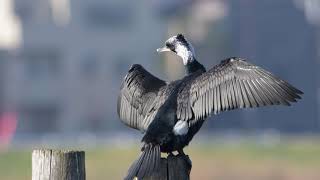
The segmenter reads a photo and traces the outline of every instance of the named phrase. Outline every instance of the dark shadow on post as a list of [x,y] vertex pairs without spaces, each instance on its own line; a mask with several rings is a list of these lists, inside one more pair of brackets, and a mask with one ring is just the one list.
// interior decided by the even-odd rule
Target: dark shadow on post
[[143,179],[146,180],[189,180],[190,178],[190,174],[192,166],[192,165],[191,161],[187,155],[170,155],[166,158],[162,158],[159,170],[156,172],[150,177]]

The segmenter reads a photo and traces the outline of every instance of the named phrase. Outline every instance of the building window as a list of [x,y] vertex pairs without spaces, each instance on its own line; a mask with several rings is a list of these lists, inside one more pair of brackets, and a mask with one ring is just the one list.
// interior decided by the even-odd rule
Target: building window
[[86,79],[92,79],[96,78],[98,74],[100,69],[99,70],[100,63],[99,65],[99,60],[98,55],[89,53],[84,55],[80,62],[80,74]]
[[45,79],[52,78],[56,76],[60,73],[61,65],[61,55],[57,50],[53,49],[29,49],[22,53],[22,58],[24,62],[24,67],[25,77],[29,79]]
[[127,27],[131,24],[133,23],[133,9],[130,7],[126,5],[116,5],[95,4],[96,5],[91,5],[86,8],[85,18],[86,24],[87,26],[97,28],[105,28],[114,29]]
[[34,9],[31,2],[23,1],[19,1],[17,2],[16,3],[16,4],[14,8],[15,8],[15,12],[23,22],[29,21],[31,20],[33,15]]
[[32,104],[21,104],[19,107],[19,118],[21,123],[21,127],[23,132],[42,133],[55,132],[58,128],[57,124],[60,113],[60,107],[56,104],[44,103],[38,104],[35,102],[30,103]]

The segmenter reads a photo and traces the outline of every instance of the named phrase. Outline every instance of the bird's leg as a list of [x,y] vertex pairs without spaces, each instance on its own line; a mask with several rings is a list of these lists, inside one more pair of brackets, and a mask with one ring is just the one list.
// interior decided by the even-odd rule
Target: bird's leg
[[185,156],[185,154],[183,150],[184,149],[179,149],[178,151],[179,155],[181,155]]
[[189,156],[185,154],[183,150],[184,149],[179,149],[178,152],[179,154],[178,155],[183,157],[187,163],[190,167],[191,168],[192,167],[192,163],[189,157],[187,157]]

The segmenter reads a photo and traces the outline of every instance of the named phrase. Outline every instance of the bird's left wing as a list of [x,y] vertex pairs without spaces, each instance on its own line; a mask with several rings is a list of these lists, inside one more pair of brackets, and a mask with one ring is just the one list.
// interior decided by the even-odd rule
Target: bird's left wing
[[[145,116],[154,103],[158,92],[160,88],[167,84],[151,74],[147,71],[140,65],[134,64],[130,69],[128,73],[125,77],[122,83],[120,94],[118,97],[117,111],[120,118],[125,124],[133,128],[143,131],[145,131],[149,123],[151,123]],[[143,122],[147,120],[149,122]]]
[[259,67],[249,63],[240,58],[230,58],[225,60],[224,60],[213,68],[190,81],[179,92],[178,97],[177,118],[181,120],[185,120],[192,124],[207,117],[212,113],[216,114],[220,112],[238,108],[244,108],[255,107],[278,104],[289,105],[290,102],[296,102],[296,99],[300,99],[299,94],[303,94],[303,93],[286,82],[267,71]]

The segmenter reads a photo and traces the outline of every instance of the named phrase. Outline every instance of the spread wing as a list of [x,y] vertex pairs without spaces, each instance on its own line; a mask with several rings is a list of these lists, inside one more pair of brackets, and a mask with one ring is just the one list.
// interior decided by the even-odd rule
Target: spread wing
[[249,63],[240,58],[230,58],[223,61],[208,71],[202,74],[191,81],[178,93],[178,102],[177,113],[178,119],[187,120],[192,124],[196,122],[200,119],[204,119],[212,113],[216,114],[221,112],[238,108],[244,108],[283,104],[284,105],[290,105],[290,102],[296,102],[296,99],[300,99],[299,94],[303,94],[303,93],[288,83],[284,81],[267,71],[259,67]]
[[117,111],[120,118],[122,122],[131,127],[139,130],[144,131],[146,126],[144,120],[145,122],[145,117],[149,110],[154,105],[154,101],[160,88],[166,84],[165,82],[159,79],[151,74],[147,71],[140,65],[134,64],[130,69],[128,73],[125,77],[121,87],[120,94],[118,98]]

